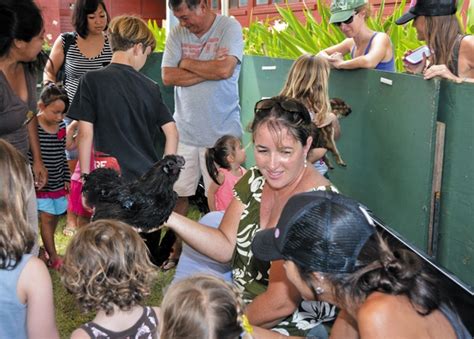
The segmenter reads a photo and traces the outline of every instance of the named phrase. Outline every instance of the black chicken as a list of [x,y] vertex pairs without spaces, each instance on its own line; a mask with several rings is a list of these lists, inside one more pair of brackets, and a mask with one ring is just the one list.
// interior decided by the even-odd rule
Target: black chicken
[[185,162],[184,158],[178,155],[168,155],[159,161],[143,176],[132,182],[125,182],[116,171],[106,168],[96,169],[84,178],[83,193],[88,204],[94,208],[93,220],[109,218],[120,220],[129,224],[141,232],[149,232],[154,230],[166,221],[174,208],[177,200],[177,194],[173,189],[173,185],[177,180]]

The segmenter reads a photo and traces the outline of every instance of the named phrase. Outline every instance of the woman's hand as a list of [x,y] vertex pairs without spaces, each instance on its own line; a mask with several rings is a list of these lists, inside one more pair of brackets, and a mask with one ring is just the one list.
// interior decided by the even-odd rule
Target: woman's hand
[[409,73],[414,74],[418,74],[423,73],[426,68],[429,67],[429,59],[425,56],[427,55],[423,54],[423,59],[420,63],[416,64],[412,64],[408,62],[407,62],[405,58],[413,52],[412,50],[408,50],[404,55],[403,60],[405,70]]
[[329,64],[333,67],[337,69],[340,68],[341,64],[344,62],[344,58],[342,54],[342,53],[337,52],[332,54],[331,54],[328,59]]
[[446,79],[453,81],[457,83],[462,83],[463,79],[454,75],[448,68],[445,64],[440,64],[442,65],[434,65],[428,68],[423,72],[424,78],[425,79],[431,79],[437,76]]

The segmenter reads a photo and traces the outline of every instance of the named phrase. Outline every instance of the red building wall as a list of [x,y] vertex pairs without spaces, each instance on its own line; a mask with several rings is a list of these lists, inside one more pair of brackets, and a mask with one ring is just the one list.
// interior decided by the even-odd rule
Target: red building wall
[[[48,40],[52,43],[61,32],[72,31],[71,17],[74,0],[35,0],[38,5],[42,10],[45,25],[45,29]],[[146,20],[151,19],[157,20],[158,25],[161,26],[162,22],[166,16],[166,5],[164,0],[104,0],[109,14],[112,17],[123,14],[135,14],[140,16]]]
[[[268,0],[269,5],[257,5],[255,0],[248,0],[248,4],[246,6],[230,8],[229,10],[229,14],[234,16],[240,22],[242,26],[248,26],[249,23],[255,20],[264,20],[268,18],[275,18],[279,17],[275,8],[274,0]],[[303,9],[306,7],[311,10],[316,18],[319,18],[317,14],[317,4],[316,0],[288,0],[288,5],[300,20],[304,21]],[[401,1],[393,0],[385,0],[384,15],[389,15],[391,14],[396,3]],[[378,11],[383,0],[368,0],[372,6],[373,13],[374,12]],[[465,13],[469,6],[470,0],[465,0],[463,3],[463,12]],[[321,0],[329,5],[332,0]],[[280,1],[279,6],[285,6],[285,1]],[[229,2],[240,3],[236,0],[230,0]],[[220,0],[217,3],[220,9]],[[410,0],[406,0],[407,4],[409,4]],[[217,2],[209,0],[210,3]]]

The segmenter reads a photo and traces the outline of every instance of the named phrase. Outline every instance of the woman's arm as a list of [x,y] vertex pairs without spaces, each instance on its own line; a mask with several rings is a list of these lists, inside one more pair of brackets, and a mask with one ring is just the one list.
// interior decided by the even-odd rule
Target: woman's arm
[[433,65],[425,69],[423,73],[425,79],[429,79],[433,78],[437,76],[443,78],[453,81],[457,83],[467,82],[474,83],[474,37],[470,35],[464,37],[461,41],[459,52],[458,69],[458,76],[454,75],[445,64]]
[[351,60],[342,60],[340,59],[330,60],[331,65],[338,69],[353,69],[362,68],[371,69],[375,68],[378,64],[384,60],[387,50],[390,50],[393,57],[393,52],[391,44],[390,39],[387,34],[383,33],[378,33],[374,38],[370,49],[367,54],[352,58]]
[[190,246],[199,252],[221,263],[226,263],[230,261],[232,257],[235,248],[237,231],[241,215],[244,209],[244,205],[238,200],[234,198],[226,211],[218,229],[216,229],[200,224],[181,215],[173,212],[165,225],[174,231]]
[[179,138],[178,130],[177,130],[175,122],[170,122],[161,126],[161,128],[165,136],[165,140],[164,155],[175,154],[177,153],[177,150]]
[[292,283],[288,279],[283,266],[283,260],[279,260],[271,263],[269,278],[269,284],[267,290],[255,298],[247,307],[245,312],[251,324],[267,328],[272,328],[295,311],[301,299],[300,294]]
[[325,58],[328,59],[332,54],[337,53],[344,55],[351,52],[351,49],[353,44],[353,40],[348,38],[347,38],[340,43],[327,48],[319,52],[317,55]]
[[28,338],[36,339],[49,338],[54,339],[59,337],[55,321],[52,285],[49,273],[43,262],[36,257],[32,257],[28,262],[20,276],[17,289],[19,298],[27,304],[27,328]]
[[64,55],[64,51],[62,43],[62,38],[63,37],[59,36],[54,43],[43,73],[43,83],[48,81],[55,82],[57,81],[57,74],[62,65],[63,65],[65,56]]
[[37,117],[34,117],[28,124],[27,126],[29,142],[33,160],[33,171],[35,179],[35,185],[37,189],[40,189],[46,185],[48,178],[48,173],[45,167],[42,159],[38,133],[38,122]]

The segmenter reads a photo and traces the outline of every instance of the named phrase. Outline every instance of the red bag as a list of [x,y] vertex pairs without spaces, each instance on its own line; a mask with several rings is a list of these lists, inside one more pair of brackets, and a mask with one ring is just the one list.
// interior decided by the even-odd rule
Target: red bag
[[95,151],[94,154],[94,165],[95,169],[100,168],[110,168],[115,170],[119,173],[121,173],[120,166],[117,159],[116,158],[105,153]]

